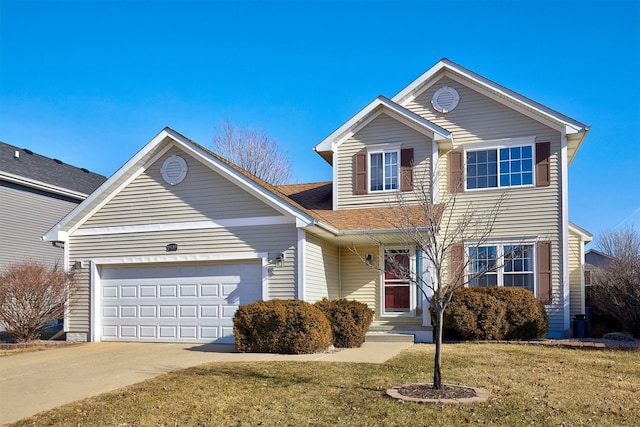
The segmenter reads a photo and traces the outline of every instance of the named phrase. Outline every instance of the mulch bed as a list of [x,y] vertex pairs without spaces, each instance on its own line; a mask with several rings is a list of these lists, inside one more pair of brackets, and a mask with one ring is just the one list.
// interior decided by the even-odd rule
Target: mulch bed
[[409,384],[398,387],[397,389],[400,394],[404,396],[423,399],[452,399],[471,398],[476,396],[476,392],[470,388],[452,385],[445,385],[440,389],[434,389],[431,384]]
[[434,389],[432,384],[424,383],[413,383],[394,387],[386,391],[387,395],[402,402],[406,401],[420,403],[450,403],[465,404],[485,402],[489,396],[488,391],[484,389],[457,385],[443,384],[442,389]]

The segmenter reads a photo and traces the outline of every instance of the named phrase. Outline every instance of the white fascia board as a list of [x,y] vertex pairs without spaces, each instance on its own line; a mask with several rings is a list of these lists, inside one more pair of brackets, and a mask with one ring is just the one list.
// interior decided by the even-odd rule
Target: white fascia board
[[23,186],[46,192],[71,198],[76,199],[81,201],[87,198],[88,194],[77,192],[61,187],[49,184],[44,182],[5,172],[0,171],[0,180]]
[[207,166],[254,196],[258,198],[280,212],[296,219],[296,223],[303,223],[305,226],[313,224],[315,220],[305,213],[299,210],[259,184],[233,169],[218,159],[190,143],[186,138],[182,137],[179,141],[181,148],[188,152],[194,157],[198,158]]
[[523,105],[541,115],[551,119],[564,125],[566,134],[586,132],[589,127],[581,123],[515,92],[455,63],[445,58],[440,61],[407,86],[392,98],[391,100],[401,105],[413,99],[414,93],[417,89],[421,88],[423,84],[443,69],[450,71],[456,74],[460,75],[482,87],[498,93],[516,104]]
[[335,152],[338,146],[375,118],[380,113],[376,110],[380,107],[385,108],[397,114],[396,119],[399,117],[406,120],[406,124],[412,125],[418,125],[416,129],[423,133],[428,130],[429,136],[432,136],[435,141],[449,139],[451,134],[447,130],[442,128],[383,96],[378,96],[349,120],[317,145],[315,151],[320,152],[324,152],[328,151]]
[[[228,167],[217,159],[207,154],[193,145],[189,139],[170,128],[165,128],[160,132],[93,193],[75,208],[41,238],[46,241],[62,241],[60,231],[68,232],[76,229],[111,198],[115,196],[118,192],[146,169],[139,163],[148,155],[167,137],[171,138],[180,148],[190,153],[214,170],[232,181],[278,210],[300,220],[307,225],[313,223],[314,219],[299,211],[265,189],[261,186]],[[126,175],[130,175],[125,182],[114,189],[112,185]],[[80,219],[79,216],[87,206],[96,205]],[[168,144],[162,152],[157,154],[154,159],[166,152],[172,146]]]
[[[86,207],[98,202],[102,199],[108,196],[115,191],[108,192],[110,194],[105,194],[110,187],[121,178],[125,175],[134,172],[138,172],[140,170],[132,171],[133,167],[154,149],[162,141],[168,136],[171,136],[169,132],[170,128],[165,128],[159,133],[148,143],[121,167],[97,189],[81,203],[77,206],[41,238],[46,241],[66,241],[57,238],[62,230],[66,232],[65,228],[69,227],[71,223],[76,222],[78,216]],[[95,212],[95,208],[90,211],[89,215]],[[81,224],[78,223],[73,225],[77,228]],[[85,214],[84,218],[88,217]]]
[[591,242],[593,238],[593,236],[591,233],[584,229],[571,222],[569,222],[568,227],[569,231],[575,234],[580,237],[581,241],[585,243]]

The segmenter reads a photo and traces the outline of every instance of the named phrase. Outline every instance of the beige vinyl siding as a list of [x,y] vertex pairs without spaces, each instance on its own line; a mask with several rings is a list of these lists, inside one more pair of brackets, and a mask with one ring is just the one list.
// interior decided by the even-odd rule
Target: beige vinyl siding
[[309,302],[315,302],[320,300],[324,297],[331,299],[339,298],[339,249],[340,248],[306,232],[305,251],[305,285],[306,291],[305,300]]
[[[349,139],[340,145],[337,151],[338,158],[337,163],[337,209],[344,209],[364,207],[387,206],[389,202],[397,201],[395,191],[377,192],[361,195],[355,195],[353,187],[353,156],[367,147],[378,144],[401,144],[401,149],[414,148],[414,181],[424,176],[429,176],[429,169],[431,164],[432,142],[430,138],[386,114],[382,113]],[[404,196],[411,197],[411,193],[404,192]],[[369,176],[366,183],[369,187]]]
[[[535,137],[535,142],[550,142],[551,185],[547,187],[519,187],[467,191],[458,195],[457,205],[461,210],[470,204],[478,216],[489,211],[503,193],[506,199],[497,218],[493,235],[497,238],[510,238],[519,239],[528,237],[552,241],[553,277],[553,303],[547,306],[550,317],[550,329],[558,331],[564,330],[561,258],[562,250],[562,209],[560,156],[561,152],[561,135],[559,131],[497,102],[467,86],[445,76],[409,103],[405,107],[453,133],[456,148],[473,149],[474,144],[508,138]],[[454,110],[446,114],[437,113],[430,104],[433,92],[445,85],[455,88],[460,96],[459,104]],[[448,194],[448,150],[439,150],[440,190],[443,195]]]
[[583,269],[583,264],[581,255],[583,243],[575,233],[569,232],[569,272],[570,294],[570,311],[571,319],[577,314],[584,314],[584,306],[583,308],[584,298]]
[[375,260],[379,259],[377,246],[358,246],[353,250],[347,247],[340,248],[340,254],[341,294],[342,298],[357,300],[366,304],[375,311],[375,319],[379,319],[380,315],[380,305],[376,302],[380,301],[380,285],[379,287],[380,273],[376,270],[366,265],[361,258],[365,258],[368,253],[373,254]]
[[[533,136],[540,136],[537,132],[542,128],[553,129],[548,126],[492,99],[479,92],[479,88],[475,87],[470,83],[463,84],[446,76],[434,83],[416,98],[405,105],[407,109],[444,128],[454,135],[454,143],[458,145],[473,142],[493,140],[497,139]],[[460,99],[456,109],[446,114],[436,112],[431,105],[431,100],[434,92],[443,86],[451,86],[458,92]],[[558,125],[555,129],[556,133],[562,128]]]
[[[177,148],[173,147],[84,223],[80,228],[105,227],[210,220],[281,215],[277,211],[232,183],[200,162]],[[165,159],[172,155],[179,155],[187,161],[188,171],[184,181],[176,185],[172,186],[163,180],[160,170]]]
[[[158,257],[167,256],[166,247],[168,243],[178,244],[178,250],[170,255],[222,254],[226,256],[244,252],[267,252],[269,258],[268,281],[268,298],[296,298],[297,280],[296,262],[297,250],[297,230],[293,224],[287,224],[264,227],[236,227],[228,229],[222,228],[139,233],[115,234],[95,236],[70,236],[70,263],[76,260],[87,261],[101,258]],[[88,290],[90,285],[88,276],[82,276],[78,284],[80,288],[77,299],[73,303],[70,315],[70,324],[79,331],[89,332],[89,307],[90,303]],[[278,253],[286,254],[283,267],[274,267],[274,260]]]
[[[82,268],[73,270],[72,292],[68,304],[68,314],[65,319],[66,321],[65,328],[66,332],[70,333],[89,334],[89,321],[91,313],[90,304],[90,288],[89,284],[90,280],[90,266],[86,265]],[[70,272],[73,261],[69,266]]]
[[62,218],[78,205],[79,201],[53,195],[36,190],[6,182],[0,182],[0,238],[4,246],[5,250],[0,251],[0,270],[10,263],[29,259],[51,265],[57,264],[62,268],[64,255],[62,247],[53,247],[51,242],[42,242],[41,237],[48,231]]

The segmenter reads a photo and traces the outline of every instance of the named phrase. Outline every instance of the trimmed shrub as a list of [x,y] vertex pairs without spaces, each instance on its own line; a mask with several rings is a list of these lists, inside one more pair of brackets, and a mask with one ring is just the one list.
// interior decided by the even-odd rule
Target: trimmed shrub
[[542,338],[546,336],[548,331],[548,317],[544,307],[530,291],[520,288],[488,287],[490,288],[463,288],[456,290],[444,313],[443,334],[446,339],[459,340],[520,340]]
[[259,352],[293,354],[313,353],[319,351],[326,350],[332,343],[331,327],[323,312],[309,303],[297,299],[283,300],[274,299],[267,301],[258,301],[254,303],[240,306],[234,316],[234,333],[237,350],[241,352]]
[[443,335],[446,339],[459,340],[498,340],[503,338],[508,328],[505,318],[506,310],[506,304],[492,296],[481,292],[477,292],[477,288],[461,288],[455,291],[452,299],[444,311],[443,326]]
[[511,340],[522,340],[540,338],[546,338],[548,331],[548,316],[545,308],[535,297],[533,293],[525,289],[520,288],[490,287],[483,290],[488,294],[506,303],[506,321],[508,325],[508,329],[505,335],[504,339]]
[[322,311],[330,322],[333,336],[333,345],[338,348],[345,348],[360,347],[365,340],[365,336],[373,319],[374,312],[364,303],[353,300],[341,299],[329,301],[326,297],[324,299],[313,304]]

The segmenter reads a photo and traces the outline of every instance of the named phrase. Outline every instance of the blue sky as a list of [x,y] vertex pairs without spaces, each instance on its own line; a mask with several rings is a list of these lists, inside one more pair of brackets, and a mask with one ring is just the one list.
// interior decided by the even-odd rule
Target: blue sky
[[296,182],[331,180],[331,169],[311,148],[380,94],[391,97],[444,56],[490,79],[593,127],[570,169],[570,220],[596,234],[625,222],[640,223],[640,2],[522,1],[507,2],[417,1],[284,2],[126,1],[0,1],[0,140],[109,176],[166,125],[204,145],[209,145],[216,126],[225,118],[240,125],[260,127],[287,147],[293,159]]

